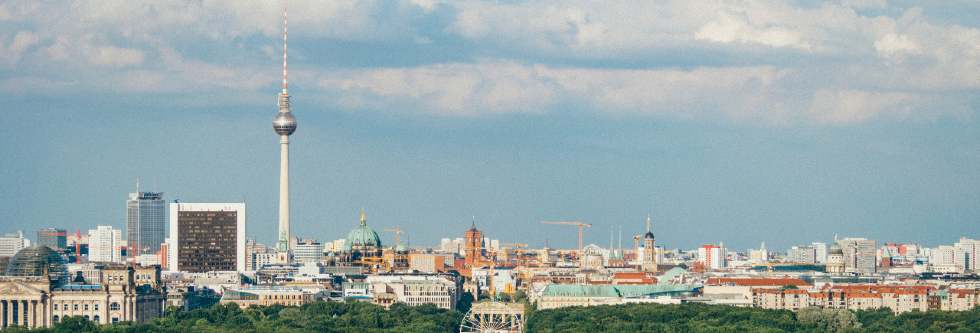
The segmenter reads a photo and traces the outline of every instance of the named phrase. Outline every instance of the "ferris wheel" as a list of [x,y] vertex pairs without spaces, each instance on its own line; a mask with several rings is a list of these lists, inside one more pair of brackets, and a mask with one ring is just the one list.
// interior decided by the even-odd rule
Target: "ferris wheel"
[[519,333],[523,332],[524,324],[524,309],[522,304],[516,303],[502,303],[494,301],[475,303],[464,317],[461,323],[459,333]]

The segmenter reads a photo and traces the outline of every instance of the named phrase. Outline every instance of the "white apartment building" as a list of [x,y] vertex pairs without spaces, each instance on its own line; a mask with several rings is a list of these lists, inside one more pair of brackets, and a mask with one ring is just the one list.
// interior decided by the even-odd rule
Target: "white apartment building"
[[0,257],[12,257],[19,251],[24,248],[29,247],[31,244],[29,239],[25,238],[22,231],[18,231],[17,233],[7,234],[0,236]]
[[122,263],[121,248],[126,242],[122,239],[122,231],[111,226],[97,226],[97,228],[88,231],[89,249],[88,260],[91,262]]

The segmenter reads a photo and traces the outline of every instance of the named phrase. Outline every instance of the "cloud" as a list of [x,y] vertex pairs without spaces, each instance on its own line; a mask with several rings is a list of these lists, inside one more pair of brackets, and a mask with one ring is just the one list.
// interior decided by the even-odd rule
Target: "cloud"
[[[886,119],[914,119],[941,114],[927,109],[967,110],[980,84],[980,29],[948,23],[927,9],[902,7],[882,0],[847,0],[803,5],[777,0],[728,1],[506,1],[502,2],[421,0],[289,1],[293,82],[299,89],[316,85],[311,97],[339,108],[382,110],[465,117],[525,113],[555,113],[574,107],[599,114],[733,120],[769,124],[815,123],[835,125]],[[185,3],[110,0],[74,3],[25,2],[0,4],[0,20],[14,29],[0,37],[0,64],[18,64],[8,76],[56,84],[44,92],[117,91],[139,94],[207,93],[210,99],[233,98],[273,89],[278,78],[281,3],[222,0]],[[9,83],[1,91],[16,91]]]
[[903,54],[914,54],[919,52],[919,45],[913,41],[906,35],[899,35],[894,33],[890,33],[885,35],[874,43],[874,47],[881,56],[892,57]]
[[707,23],[694,34],[696,39],[716,42],[729,43],[737,42],[742,43],[754,43],[774,47],[791,47],[806,50],[810,49],[810,44],[804,40],[799,32],[780,27],[759,27],[753,26],[745,19],[729,13],[722,13],[717,20]]
[[28,31],[18,31],[11,39],[11,40],[7,46],[0,44],[0,61],[9,65],[13,65],[19,62],[23,55],[30,48],[39,42],[39,37],[34,32]]
[[100,66],[123,67],[138,65],[143,63],[144,59],[144,53],[140,50],[116,47],[114,46],[100,46],[87,51],[88,61],[91,64]]

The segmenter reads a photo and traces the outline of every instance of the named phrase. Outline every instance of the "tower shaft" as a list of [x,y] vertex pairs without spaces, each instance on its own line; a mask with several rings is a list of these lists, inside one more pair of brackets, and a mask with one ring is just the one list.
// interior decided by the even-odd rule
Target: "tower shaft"
[[291,236],[290,231],[289,196],[289,143],[288,136],[282,134],[280,142],[280,160],[279,215],[279,233],[277,245],[277,250],[283,252],[291,250],[290,241]]

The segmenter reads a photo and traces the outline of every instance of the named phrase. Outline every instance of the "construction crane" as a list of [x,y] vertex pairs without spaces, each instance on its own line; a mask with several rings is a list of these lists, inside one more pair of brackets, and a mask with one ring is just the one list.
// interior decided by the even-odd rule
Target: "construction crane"
[[543,224],[564,225],[570,225],[578,227],[578,250],[581,252],[584,246],[583,243],[583,234],[584,228],[588,227],[592,227],[592,224],[581,222],[583,221],[542,221]]
[[394,233],[395,245],[393,248],[398,246],[399,244],[400,246],[400,237],[404,232],[400,227],[396,226],[397,227],[389,228],[384,228],[383,230],[387,232],[391,232]]

